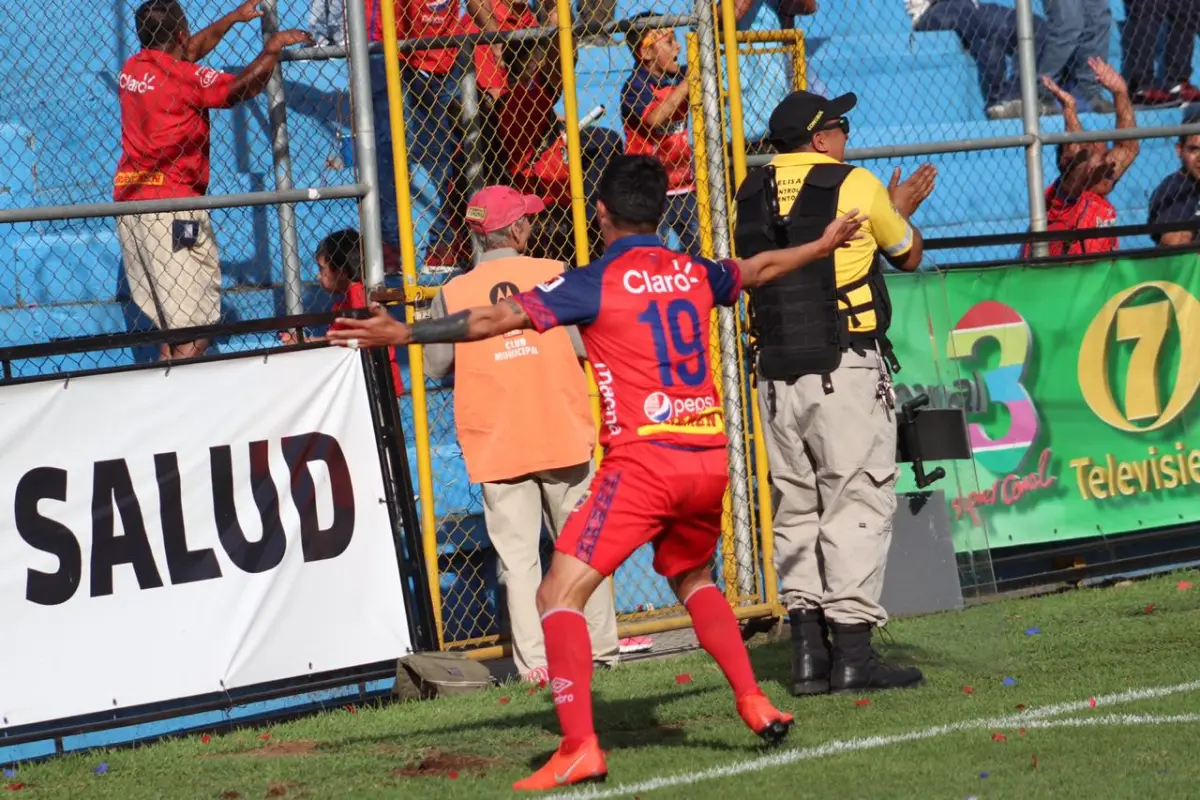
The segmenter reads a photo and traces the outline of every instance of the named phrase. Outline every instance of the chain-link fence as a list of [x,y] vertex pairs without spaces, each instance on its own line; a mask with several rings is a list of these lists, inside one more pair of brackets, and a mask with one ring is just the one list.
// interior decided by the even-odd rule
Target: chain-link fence
[[[168,328],[190,328],[327,310],[341,293],[323,288],[315,255],[320,242],[333,231],[360,228],[359,199],[368,193],[356,159],[350,68],[344,49],[306,50],[310,3],[195,0],[187,3],[90,0],[80,3],[8,4],[0,13],[5,23],[0,149],[6,167],[0,231],[11,254],[0,268],[0,341],[6,346]],[[20,366],[37,372],[102,368],[159,358],[155,347],[130,347]],[[175,357],[279,344],[276,334],[247,334],[175,349]]]
[[[482,248],[467,232],[467,199],[484,185],[502,183],[545,199],[530,242],[530,254],[583,265],[601,253],[593,210],[599,175],[617,152],[654,152],[668,167],[671,197],[662,233],[672,247],[708,256],[728,256],[732,194],[749,164],[768,156],[767,121],[776,104],[793,89],[858,94],[849,153],[883,179],[930,159],[940,168],[938,189],[916,219],[928,238],[1011,232],[1039,224],[1038,198],[1059,174],[1060,158],[1092,151],[1058,132],[1129,125],[1125,104],[1109,110],[1088,89],[1091,75],[1114,92],[1124,72],[1139,125],[1159,125],[1115,185],[1099,193],[1121,222],[1143,222],[1157,186],[1175,171],[1200,184],[1200,155],[1190,167],[1188,142],[1162,138],[1200,131],[1177,126],[1193,93],[1181,66],[1187,44],[1174,34],[1159,49],[1155,26],[1186,25],[1194,11],[1139,7],[1110,21],[1107,55],[1117,72],[1070,62],[1056,73],[1079,107],[1078,119],[1058,112],[1071,100],[1020,76],[1019,62],[1041,64],[1058,30],[1039,6],[1026,38],[1018,37],[1019,8],[958,0],[929,3],[863,0],[818,7],[804,0],[708,3],[589,2],[532,5],[518,0],[410,3],[393,0],[268,0],[241,4],[191,0],[180,15],[164,0],[139,25],[138,2],[89,0],[0,9],[4,24],[0,146],[8,176],[0,200],[0,233],[13,253],[0,268],[0,341],[6,346],[149,329],[271,318],[350,303],[350,285],[402,272],[412,316],[426,314],[437,287],[472,264]],[[479,488],[468,480],[457,440],[452,380],[425,381],[420,351],[396,356],[415,465],[432,593],[440,611],[440,642],[447,646],[494,646],[507,628],[496,559],[484,526]],[[712,368],[719,379],[734,445],[719,576],[731,602],[746,616],[771,612],[775,598],[768,483],[746,353],[744,309],[712,319]],[[615,601],[629,634],[678,625],[685,619],[641,552],[616,576]],[[97,355],[24,361],[22,371],[72,371],[158,358],[158,348],[115,347]],[[217,338],[206,351],[261,348],[279,339],[274,331]],[[272,35],[291,28],[312,32],[316,47],[278,39],[280,68],[261,54]],[[1004,258],[1016,247],[938,251],[930,260]],[[1070,225],[1073,205],[1055,194],[1045,202]],[[1161,78],[1145,64],[1146,47],[1165,60]],[[325,246],[331,234],[359,228],[363,237]],[[1042,93],[1035,116],[1019,100]]]
[[[469,265],[485,245],[468,235],[466,206],[471,195],[484,185],[503,184],[542,198],[547,209],[537,216],[528,254],[581,266],[599,255],[602,247],[593,206],[600,176],[611,157],[622,152],[655,153],[665,162],[669,177],[668,212],[661,231],[669,245],[694,254],[714,255],[714,223],[708,204],[708,166],[701,151],[701,72],[715,73],[715,49],[707,65],[700,65],[697,46],[687,44],[696,9],[684,4],[651,11],[617,8],[614,23],[576,25],[569,38],[555,28],[560,9],[496,3],[487,19],[465,12],[459,23],[471,33],[449,36],[449,24],[425,34],[445,34],[439,39],[397,42],[400,65],[395,79],[406,132],[403,143],[411,209],[402,188],[396,223],[397,245],[407,237],[407,213],[412,223],[412,263],[401,263],[410,284],[439,286]],[[417,434],[412,456],[427,478],[421,491],[428,553],[437,557],[443,644],[448,647],[485,647],[499,643],[507,629],[501,571],[484,522],[480,487],[469,482],[458,445],[452,383],[445,379],[415,386],[410,409]],[[750,444],[741,432],[750,429],[744,374],[724,375],[723,346],[738,347],[736,336],[721,335],[714,315],[711,359],[722,390],[735,393],[735,482],[728,499],[718,574],[730,600],[745,615],[768,614],[752,497],[758,485],[749,478]],[[651,566],[649,549],[637,555],[615,575],[615,602],[626,637],[686,625],[686,615]],[[415,82],[412,64],[421,58],[443,70],[438,92]],[[396,123],[395,103],[386,109],[376,107],[377,120],[385,112]],[[453,44],[438,61],[423,54]],[[398,35],[413,31],[397,16]],[[412,291],[429,299],[436,288]]]
[[[1028,28],[1021,25],[1023,3],[964,0],[854,0],[848,3],[778,2],[734,3],[738,34],[765,37],[740,49],[747,152],[762,152],[769,113],[798,72],[767,40],[802,32],[804,71],[808,89],[832,97],[849,91],[857,94],[848,156],[887,180],[893,168],[931,161],[939,170],[938,188],[917,220],[927,238],[953,238],[1044,229],[1071,229],[1167,221],[1172,199],[1187,195],[1188,180],[1197,181],[1184,158],[1187,135],[1200,132],[1187,106],[1200,98],[1190,79],[1198,66],[1195,48],[1200,12],[1193,4],[1150,3],[1145,0],[1097,0],[1080,4],[1034,0],[1029,6]],[[967,247],[930,252],[928,264],[1017,258],[1020,246]],[[1108,134],[1085,146],[1078,131],[1111,131],[1138,126],[1142,146],[1132,164]],[[1115,180],[1089,168],[1085,160],[1089,154],[1117,164]],[[1148,236],[1122,238],[1122,248],[1151,246]]]

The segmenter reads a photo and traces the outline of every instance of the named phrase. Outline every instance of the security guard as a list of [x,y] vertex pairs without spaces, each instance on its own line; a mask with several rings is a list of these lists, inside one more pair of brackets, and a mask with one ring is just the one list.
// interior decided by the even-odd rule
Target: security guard
[[837,215],[855,207],[868,214],[862,237],[831,257],[753,291],[750,302],[760,399],[774,498],[775,560],[791,622],[794,651],[792,693],[798,695],[910,686],[924,681],[918,669],[895,667],[879,660],[870,645],[873,628],[887,623],[886,611],[879,605],[896,501],[896,425],[890,373],[898,369],[887,335],[890,307],[880,256],[902,271],[916,270],[922,259],[922,236],[908,220],[932,190],[937,171],[926,163],[902,183],[898,168],[887,187],[866,169],[843,164],[855,94],[829,99],[800,90],[786,97],[770,115],[769,137],[779,153],[768,166],[752,171],[738,190],[735,240],[739,257],[813,241]]

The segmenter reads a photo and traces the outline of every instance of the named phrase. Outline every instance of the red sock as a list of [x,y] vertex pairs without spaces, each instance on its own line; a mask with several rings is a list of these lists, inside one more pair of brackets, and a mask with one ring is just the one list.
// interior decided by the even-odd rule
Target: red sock
[[694,591],[686,598],[684,604],[692,620],[695,633],[700,644],[714,659],[723,672],[738,698],[760,692],[737,621],[725,597],[715,585],[710,584]]
[[591,644],[585,616],[580,611],[559,608],[550,610],[543,616],[542,623],[550,685],[563,737],[563,752],[571,752],[587,738],[595,735],[590,685],[593,669]]

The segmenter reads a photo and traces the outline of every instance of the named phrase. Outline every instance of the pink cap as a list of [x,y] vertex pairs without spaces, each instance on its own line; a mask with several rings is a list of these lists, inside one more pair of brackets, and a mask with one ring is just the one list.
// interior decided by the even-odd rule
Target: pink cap
[[538,213],[545,209],[545,204],[539,197],[532,195],[524,195],[509,186],[493,185],[485,187],[477,192],[470,198],[465,215],[468,227],[473,231],[480,234],[486,234],[505,228],[525,216]]

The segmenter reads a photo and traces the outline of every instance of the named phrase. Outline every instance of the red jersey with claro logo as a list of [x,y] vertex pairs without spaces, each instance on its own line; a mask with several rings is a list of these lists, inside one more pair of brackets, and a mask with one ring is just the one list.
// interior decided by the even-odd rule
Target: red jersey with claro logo
[[[460,32],[459,15],[460,5],[459,0],[392,0],[395,9],[396,33],[398,41],[454,35]],[[457,53],[457,48],[420,50],[399,53],[399,63],[430,73],[447,74],[453,68]],[[382,14],[378,0],[365,0],[371,41],[382,41]]]
[[210,177],[210,108],[229,108],[235,76],[177,59],[161,51],[146,49],[131,57],[124,65],[118,79],[122,126],[122,151],[114,181],[114,200],[125,201],[193,197],[207,194]]
[[[1117,215],[1114,206],[1103,196],[1090,191],[1085,191],[1075,198],[1066,198],[1059,193],[1057,181],[1046,190],[1047,231],[1070,231],[1089,230],[1115,226]],[[1047,243],[1049,256],[1079,255],[1117,251],[1119,247],[1119,239],[1115,237],[1101,237],[1071,241],[1054,241]],[[1027,243],[1022,249],[1022,257],[1028,258],[1033,250]]]
[[539,333],[559,325],[578,325],[600,391],[602,406],[601,444],[610,449],[630,442],[649,441],[692,449],[724,447],[727,443],[722,406],[713,382],[710,360],[710,319],[714,305],[734,306],[741,291],[741,273],[735,261],[713,262],[669,250],[656,235],[627,236],[609,245],[602,259],[512,298],[525,312]]
[[652,128],[645,120],[686,78],[683,73],[655,77],[639,66],[623,86],[621,107],[628,154],[647,154],[657,156],[667,170],[669,195],[695,190],[692,146],[690,142],[687,119],[690,110],[687,102],[681,103],[673,115],[661,125]]

